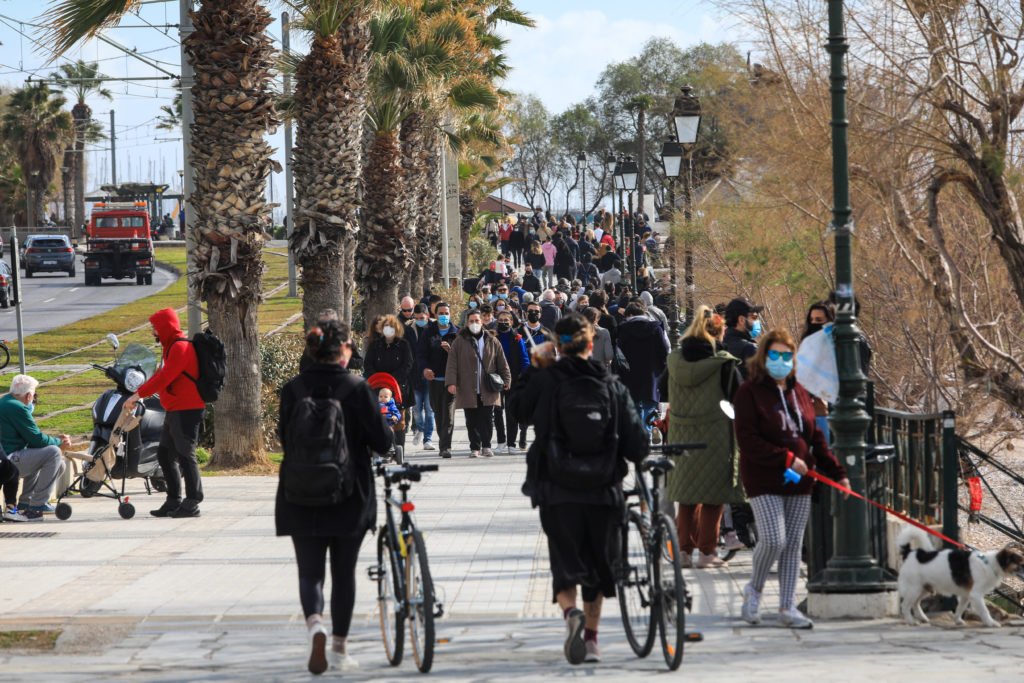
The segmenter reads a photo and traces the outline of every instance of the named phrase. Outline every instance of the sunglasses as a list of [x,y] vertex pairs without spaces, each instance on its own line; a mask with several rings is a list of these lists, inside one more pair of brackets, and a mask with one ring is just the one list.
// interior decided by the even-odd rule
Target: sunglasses
[[776,350],[770,350],[766,353],[769,359],[775,361],[779,360],[780,358],[784,361],[788,362],[793,359],[794,353],[790,351],[784,352]]
[[413,309],[411,308],[403,308],[402,307],[401,312],[408,313],[413,311]]

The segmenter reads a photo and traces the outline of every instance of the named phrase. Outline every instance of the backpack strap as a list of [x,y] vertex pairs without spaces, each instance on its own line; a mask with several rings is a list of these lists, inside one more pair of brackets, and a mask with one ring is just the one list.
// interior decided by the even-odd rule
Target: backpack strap
[[[198,378],[193,377],[183,369],[182,374],[193,382],[198,390]],[[194,349],[194,345],[191,340],[186,337],[179,337],[172,341],[171,347],[177,342],[181,342],[183,341],[192,344]],[[170,347],[169,346],[168,351],[169,354]]]

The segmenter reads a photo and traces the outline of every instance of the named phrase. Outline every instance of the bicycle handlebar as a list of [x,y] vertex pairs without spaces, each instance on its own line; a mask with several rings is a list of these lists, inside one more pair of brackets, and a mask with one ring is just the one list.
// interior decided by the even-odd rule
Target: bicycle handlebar
[[659,451],[666,455],[684,455],[686,451],[693,450],[706,449],[708,445],[706,442],[681,442],[681,443],[653,445],[649,447],[651,451]]

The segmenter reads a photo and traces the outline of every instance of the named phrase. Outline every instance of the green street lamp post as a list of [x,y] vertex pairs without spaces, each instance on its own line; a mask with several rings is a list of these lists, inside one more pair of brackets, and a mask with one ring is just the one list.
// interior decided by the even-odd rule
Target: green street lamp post
[[613,152],[609,152],[605,160],[605,167],[612,181],[611,201],[612,225],[612,237],[614,240],[615,234],[615,224],[616,220],[615,211],[615,182],[618,161]]
[[581,222],[585,227],[587,214],[586,203],[586,180],[587,158],[586,153],[581,151],[577,157],[577,171],[582,175],[582,218]]
[[[634,233],[633,194],[636,190],[639,174],[639,167],[631,156],[627,156],[622,165],[622,189],[627,192],[628,200],[629,233]],[[637,273],[634,249],[636,248],[632,234],[624,234],[623,239],[629,246],[627,260],[627,266],[631,275],[633,295],[637,294]]]
[[[614,187],[618,194],[618,213],[614,216],[615,220],[618,224],[618,234],[612,237],[616,239],[616,243],[620,257],[623,252],[623,240],[625,232],[625,220],[622,215],[624,211],[623,188],[623,174],[624,158],[620,157],[616,163],[613,179],[614,181]],[[625,268],[625,264],[623,260],[623,268]]]
[[[839,379],[839,395],[831,420],[832,429],[835,434],[834,454],[846,469],[853,491],[865,493],[865,431],[870,422],[864,403],[865,377],[861,370],[854,298],[851,243],[853,227],[851,219],[847,138],[849,125],[846,106],[847,78],[845,60],[849,45],[845,35],[842,0],[828,0],[829,36],[826,47],[831,59],[832,136],[834,199],[832,231],[835,239],[837,317],[835,329],[836,351]],[[867,506],[861,501],[851,497],[839,502],[838,514],[835,518],[834,550],[817,587],[823,593],[877,593],[890,590],[894,587],[871,554],[868,531]]]
[[669,225],[669,236],[665,245],[668,252],[669,260],[670,278],[673,294],[669,308],[668,315],[670,322],[668,333],[671,348],[676,348],[681,334],[680,325],[678,284],[676,254],[676,243],[673,231],[673,225],[675,214],[675,183],[680,173],[683,156],[683,148],[672,134],[664,144],[660,155],[667,182],[667,203],[668,209],[665,217]]
[[689,235],[692,218],[692,158],[693,148],[697,141],[702,115],[702,111],[699,99],[692,94],[692,86],[681,86],[681,93],[675,100],[672,114],[676,137],[679,143],[687,148],[687,171],[684,175],[684,223],[688,232],[684,246],[684,257],[686,300],[686,315],[684,319],[687,325],[691,322],[695,306],[694,296],[695,292],[695,284],[692,246]]

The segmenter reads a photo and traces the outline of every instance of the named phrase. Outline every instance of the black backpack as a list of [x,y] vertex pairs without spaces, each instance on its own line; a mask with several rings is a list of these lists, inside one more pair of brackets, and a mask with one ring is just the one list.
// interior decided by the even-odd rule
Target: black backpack
[[353,385],[333,390],[326,385],[311,390],[301,374],[296,380],[300,394],[290,413],[280,475],[285,499],[291,503],[304,506],[323,506],[337,504],[347,499],[353,492],[355,477],[354,465],[349,454],[342,401],[352,389]]
[[226,354],[224,345],[209,328],[203,332],[197,333],[191,340],[179,339],[174,341],[190,341],[197,355],[199,371],[198,377],[193,377],[187,373],[182,373],[195,383],[200,397],[205,403],[212,403],[217,400],[224,386],[226,373]]
[[621,476],[618,449],[617,403],[613,387],[608,379],[590,375],[571,375],[561,372],[553,397],[553,427],[547,450],[546,467],[547,478],[559,486],[576,490],[589,490],[601,488],[615,483]]

